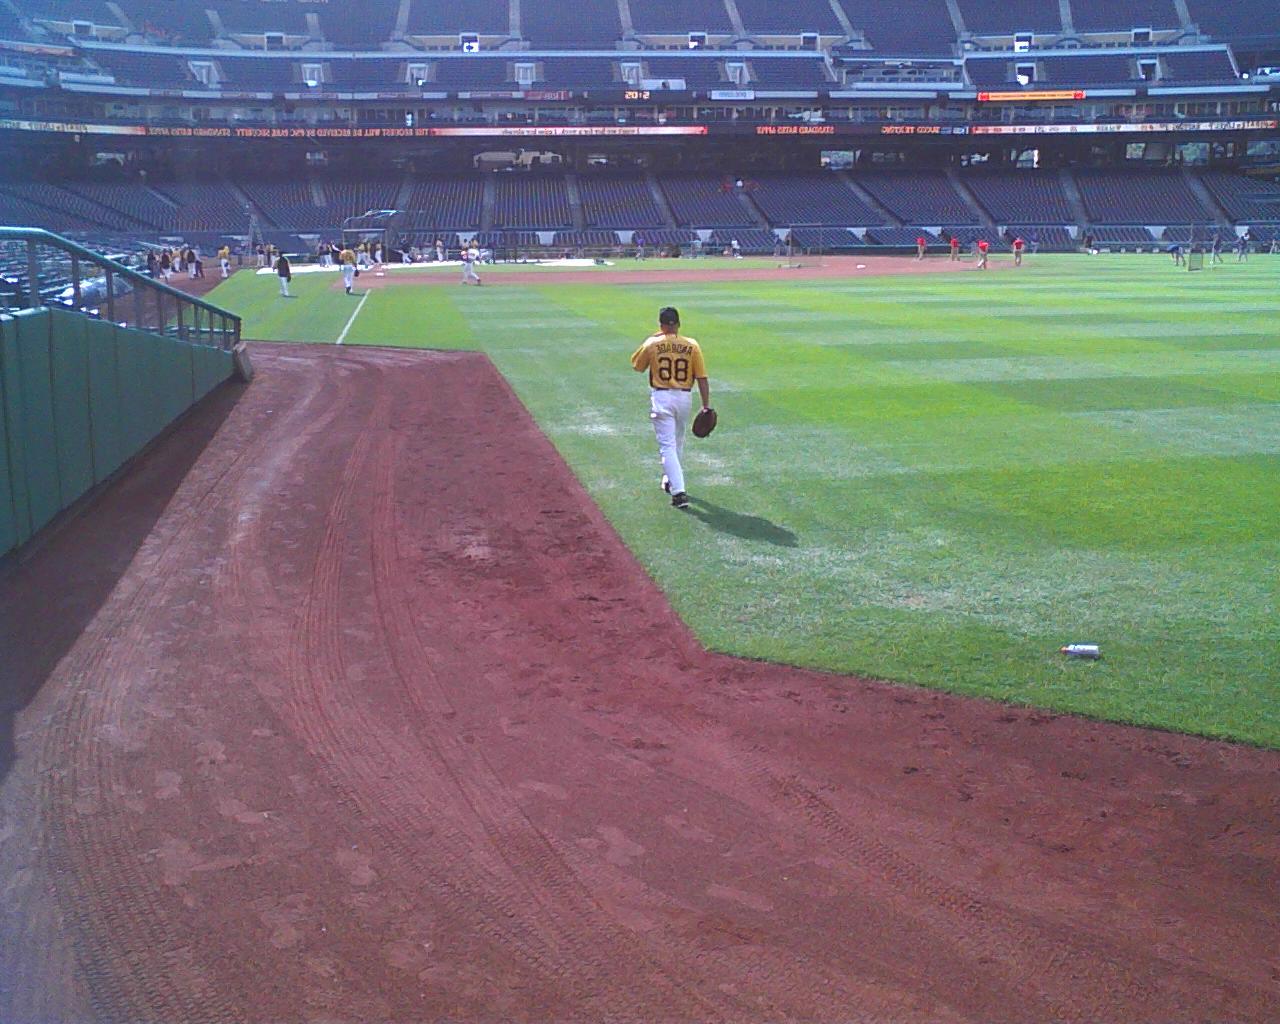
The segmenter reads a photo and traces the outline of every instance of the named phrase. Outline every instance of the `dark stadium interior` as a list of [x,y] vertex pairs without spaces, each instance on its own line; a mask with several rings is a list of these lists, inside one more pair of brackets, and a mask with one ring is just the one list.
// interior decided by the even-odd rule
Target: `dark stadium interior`
[[1069,0],[892,0],[810,0],[784,5],[757,0],[702,0],[677,6],[648,0],[585,0],[569,9],[544,0],[481,0],[463,7],[434,0],[370,0],[353,9],[338,0],[197,0],[189,4],[140,0],[21,0],[0,4],[0,130],[11,158],[0,172],[0,222],[44,227],[115,252],[181,239],[198,246],[271,244],[304,254],[369,210],[392,210],[402,245],[481,237],[500,249],[625,251],[637,230],[659,245],[736,236],[746,252],[772,252],[783,240],[850,251],[913,247],[916,238],[987,237],[999,246],[1021,232],[1043,249],[1077,249],[1087,236],[1117,246],[1158,248],[1182,237],[1274,236],[1280,221],[1276,124],[1280,73],[1280,16],[1274,3]]

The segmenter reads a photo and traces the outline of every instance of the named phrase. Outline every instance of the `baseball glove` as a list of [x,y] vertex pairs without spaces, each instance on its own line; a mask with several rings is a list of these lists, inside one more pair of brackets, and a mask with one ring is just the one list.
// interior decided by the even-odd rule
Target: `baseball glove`
[[718,419],[715,409],[707,408],[700,411],[696,416],[693,422],[692,429],[693,434],[699,438],[704,438],[710,435],[716,427]]

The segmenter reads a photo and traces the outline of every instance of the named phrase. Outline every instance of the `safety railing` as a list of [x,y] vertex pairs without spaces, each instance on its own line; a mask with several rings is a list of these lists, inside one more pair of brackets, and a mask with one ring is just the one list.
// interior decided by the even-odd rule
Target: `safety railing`
[[32,228],[0,227],[0,312],[25,308],[51,307],[69,309],[127,327],[171,337],[187,342],[230,350],[240,342],[242,323],[238,316],[163,283],[51,232]]

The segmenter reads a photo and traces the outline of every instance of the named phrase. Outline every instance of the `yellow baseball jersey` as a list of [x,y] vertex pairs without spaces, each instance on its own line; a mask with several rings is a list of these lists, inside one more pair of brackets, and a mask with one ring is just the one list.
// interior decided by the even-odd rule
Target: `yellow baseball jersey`
[[651,388],[659,389],[691,390],[696,379],[707,376],[702,352],[697,341],[677,334],[671,335],[659,333],[647,338],[631,357],[632,366],[637,372],[648,371]]
[[339,259],[340,263],[347,265],[354,265],[356,262],[356,257],[354,252],[349,249],[344,249],[340,252]]
[[218,257],[221,259],[229,259],[230,255],[229,247],[223,246],[218,252]]

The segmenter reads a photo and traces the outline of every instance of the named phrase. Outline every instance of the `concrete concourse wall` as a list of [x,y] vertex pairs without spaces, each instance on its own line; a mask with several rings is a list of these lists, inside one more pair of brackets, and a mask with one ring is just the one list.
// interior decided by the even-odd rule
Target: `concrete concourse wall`
[[188,408],[227,379],[233,371],[230,352],[120,327],[63,309],[38,309],[0,318],[0,557],[13,550],[147,445]]

